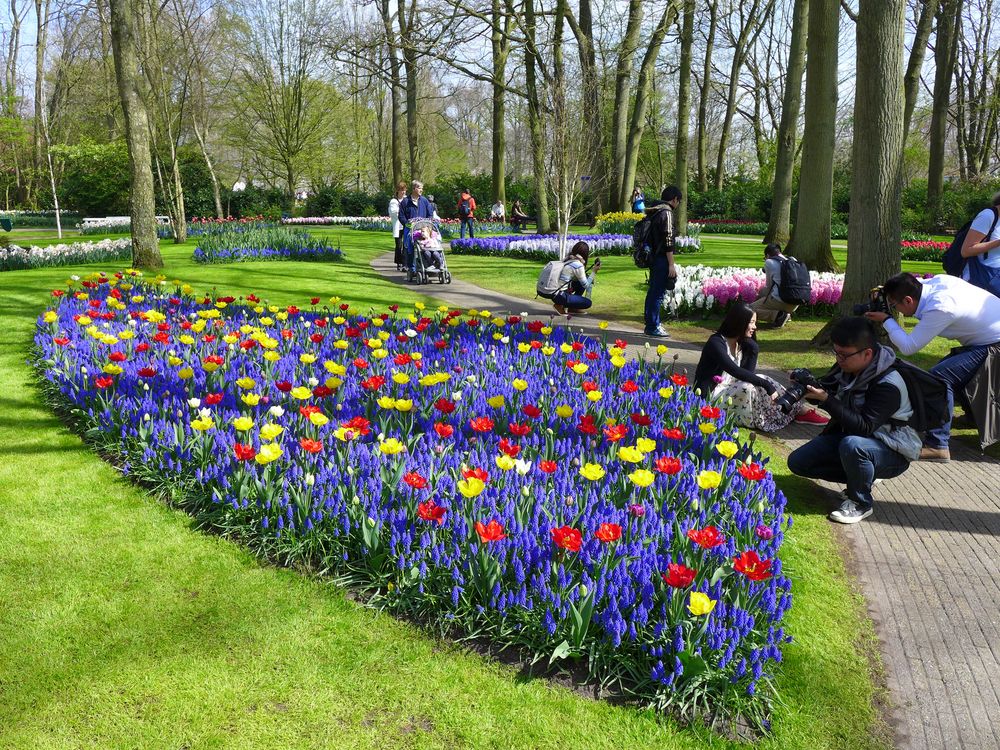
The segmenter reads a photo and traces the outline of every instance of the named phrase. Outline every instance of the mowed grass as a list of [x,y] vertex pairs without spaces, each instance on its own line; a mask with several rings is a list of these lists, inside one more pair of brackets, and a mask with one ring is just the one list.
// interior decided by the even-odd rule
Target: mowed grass
[[[23,748],[411,748],[690,748],[735,746],[700,728],[682,728],[652,713],[595,701],[437,640],[414,627],[357,605],[330,583],[260,563],[236,545],[193,529],[190,519],[131,484],[82,444],[39,400],[27,362],[35,318],[67,276],[98,269],[81,267],[0,273],[0,443],[4,456],[0,469],[0,747]],[[795,522],[782,553],[796,599],[785,625],[796,641],[788,646],[776,681],[782,698],[774,714],[774,733],[757,746],[764,748],[885,748],[885,730],[873,707],[878,695],[865,654],[875,638],[858,596],[850,587],[833,533],[806,483],[788,475],[780,454],[771,447],[773,471],[788,494]],[[303,304],[312,296],[340,296],[362,310],[422,299],[415,293],[374,276],[368,262],[392,244],[379,234],[332,230],[320,233],[341,237],[348,259],[338,264],[274,263],[199,266],[189,261],[194,242],[178,247],[163,243],[166,276],[234,295],[254,291],[278,304]]]

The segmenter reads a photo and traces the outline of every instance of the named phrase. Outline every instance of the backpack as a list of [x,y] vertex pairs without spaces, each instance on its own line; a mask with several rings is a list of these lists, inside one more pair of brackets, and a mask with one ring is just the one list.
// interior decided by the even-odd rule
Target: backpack
[[906,386],[913,412],[907,424],[917,431],[922,432],[939,427],[951,417],[948,402],[948,385],[943,379],[905,360],[897,358],[893,367],[901,376]]
[[559,278],[568,261],[556,260],[547,263],[542,270],[536,284],[536,295],[550,300],[558,293],[568,286],[568,282],[560,282]]
[[650,269],[653,253],[654,231],[648,214],[636,223],[633,230],[632,242],[633,250],[632,254],[635,265],[641,269]]
[[811,301],[811,280],[809,270],[806,264],[792,257],[787,257],[780,260],[780,277],[778,287],[778,296],[784,303],[798,305],[808,305]]
[[463,218],[468,218],[471,213],[471,207],[469,199],[462,199],[459,205],[459,215]]
[[[967,263],[973,259],[962,257],[961,250],[973,221],[969,221],[958,230],[953,241],[942,257],[942,266],[947,274],[961,278]],[[991,236],[1000,218],[1000,212],[994,207],[994,218],[990,230],[985,234],[986,239]],[[988,252],[973,257],[988,258]]]

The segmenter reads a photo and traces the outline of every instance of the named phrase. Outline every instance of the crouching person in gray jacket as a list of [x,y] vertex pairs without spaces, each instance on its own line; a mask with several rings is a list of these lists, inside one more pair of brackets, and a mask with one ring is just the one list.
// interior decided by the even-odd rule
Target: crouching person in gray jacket
[[874,327],[865,318],[853,317],[838,321],[831,333],[836,364],[831,372],[820,381],[823,388],[807,387],[805,398],[821,404],[831,414],[831,421],[820,435],[791,453],[788,460],[789,470],[796,475],[846,484],[843,503],[827,517],[832,521],[848,524],[856,523],[871,515],[873,507],[872,486],[876,478],[889,478],[901,475],[920,454],[921,437],[907,422],[914,413],[903,376],[893,368],[896,358],[893,350],[879,344]]

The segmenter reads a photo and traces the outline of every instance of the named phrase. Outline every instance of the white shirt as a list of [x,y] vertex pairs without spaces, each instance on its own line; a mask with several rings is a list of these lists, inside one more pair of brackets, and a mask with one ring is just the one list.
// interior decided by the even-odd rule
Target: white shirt
[[[988,208],[983,210],[976,216],[971,225],[970,229],[981,233],[985,236],[980,242],[987,242],[1000,239],[1000,221],[998,221],[992,233],[987,236],[996,216],[993,208]],[[977,256],[984,265],[995,268],[1000,268],[1000,247]]]
[[766,259],[764,263],[765,283],[765,290],[770,290],[769,295],[770,297],[782,302],[779,291],[781,278],[781,261],[786,259],[786,255],[780,254],[775,257]]
[[922,281],[923,287],[918,305],[914,316],[920,321],[908,335],[894,319],[888,318],[883,325],[891,341],[902,354],[909,355],[919,351],[937,336],[955,340],[964,346],[978,346],[1000,342],[1000,299],[989,292],[960,279],[943,274]]
[[393,236],[398,237],[402,229],[402,225],[398,217],[399,214],[400,200],[394,197],[389,201],[388,210],[389,216],[392,223]]

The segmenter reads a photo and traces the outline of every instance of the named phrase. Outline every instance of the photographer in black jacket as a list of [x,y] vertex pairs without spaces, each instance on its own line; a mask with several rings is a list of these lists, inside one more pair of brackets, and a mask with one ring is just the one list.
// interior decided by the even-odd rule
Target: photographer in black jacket
[[863,317],[850,317],[837,322],[831,333],[836,365],[820,382],[823,388],[807,387],[805,398],[821,404],[831,415],[831,421],[821,434],[791,453],[788,459],[789,470],[796,475],[846,484],[843,504],[827,516],[831,521],[847,524],[856,523],[871,515],[873,506],[872,487],[875,478],[891,478],[903,473],[920,454],[921,437],[907,422],[914,413],[903,377],[893,367],[896,357],[893,350],[879,344],[873,325]]

